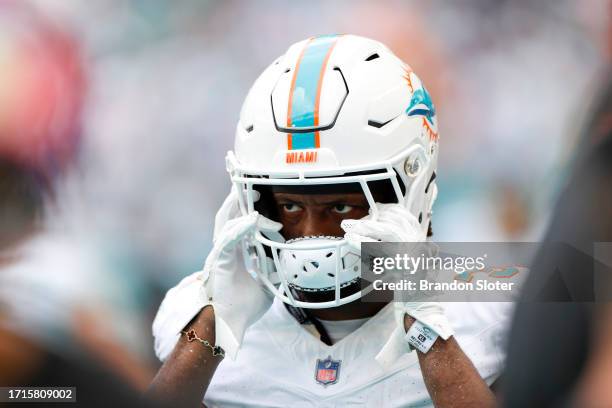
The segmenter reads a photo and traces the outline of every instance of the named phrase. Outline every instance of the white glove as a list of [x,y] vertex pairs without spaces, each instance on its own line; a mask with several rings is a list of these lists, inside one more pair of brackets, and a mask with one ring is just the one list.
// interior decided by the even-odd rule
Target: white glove
[[[213,243],[215,243],[225,225],[228,221],[239,217],[241,214],[238,197],[238,193],[235,186],[232,186],[230,193],[225,199],[219,210],[217,212],[215,218],[215,222],[213,236]],[[259,200],[260,196],[258,191],[254,190],[253,192],[255,203]]]
[[[398,204],[383,204],[377,203],[378,217],[375,221],[371,209],[369,215],[359,220],[343,220],[341,226],[346,233],[345,236],[350,246],[358,250],[362,242],[426,242],[426,235],[415,216],[406,208]],[[437,302],[403,302],[395,301],[394,307],[397,326],[391,337],[376,358],[383,366],[388,366],[398,359],[401,355],[407,351],[408,346],[404,339],[406,332],[404,328],[404,316],[407,314],[429,327],[445,340],[454,333],[444,313],[444,308]]]
[[254,212],[245,216],[240,216],[237,193],[233,188],[216,215],[213,248],[207,258],[203,270],[183,279],[179,285],[169,291],[161,305],[153,325],[156,353],[162,362],[170,354],[179,338],[180,332],[191,319],[206,305],[212,305],[215,313],[216,344],[223,348],[228,356],[234,360],[243,338],[244,333],[248,327],[262,316],[271,304],[271,300],[258,283],[249,275],[244,266],[240,242],[258,226],[265,231],[279,231],[283,226]]
[[375,359],[383,368],[387,369],[391,367],[404,355],[411,350],[406,336],[407,332],[404,327],[404,316],[408,314],[423,324],[435,331],[438,336],[446,340],[453,334],[453,330],[444,313],[444,310],[440,304],[436,302],[395,302],[394,307],[397,326]]
[[378,217],[375,221],[371,208],[368,216],[358,220],[350,219],[342,220],[341,227],[345,232],[345,238],[353,249],[359,250],[361,242],[424,242],[426,239],[426,235],[422,230],[418,221],[410,211],[398,204],[385,204],[377,203]]
[[418,321],[424,324],[434,331],[440,337],[446,340],[454,333],[452,328],[444,312],[444,309],[440,303],[436,302],[394,302],[396,321],[399,327],[404,328],[404,315],[408,314]]
[[262,287],[245,269],[240,242],[257,227],[263,231],[272,231],[277,232],[282,228],[282,224],[270,220],[257,213],[253,213],[230,220],[226,224],[221,230],[214,245],[213,249],[207,258],[203,271],[204,285],[202,294],[214,308],[215,320],[216,343],[233,359],[241,345],[244,333],[248,327],[260,318],[271,305],[272,300],[264,291]]

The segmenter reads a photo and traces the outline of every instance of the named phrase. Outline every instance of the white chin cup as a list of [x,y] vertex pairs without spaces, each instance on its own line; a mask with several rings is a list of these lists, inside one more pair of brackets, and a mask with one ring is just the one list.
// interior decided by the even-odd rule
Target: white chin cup
[[[360,275],[360,256],[349,251],[347,243],[339,243],[343,238],[328,236],[320,236],[318,237],[303,237],[287,241],[286,244],[291,244],[291,248],[287,248],[279,250],[279,262],[289,286],[301,291],[314,292],[335,290],[337,286],[341,288],[356,280]],[[328,248],[312,249],[313,244],[317,246],[329,244]]]

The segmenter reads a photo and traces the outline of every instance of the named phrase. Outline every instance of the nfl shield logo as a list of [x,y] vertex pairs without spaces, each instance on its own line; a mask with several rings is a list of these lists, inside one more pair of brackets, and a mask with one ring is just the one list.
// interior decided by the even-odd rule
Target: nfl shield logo
[[340,368],[341,360],[332,360],[331,356],[328,356],[325,360],[317,359],[315,374],[315,378],[316,382],[324,386],[335,384],[338,380],[339,372]]

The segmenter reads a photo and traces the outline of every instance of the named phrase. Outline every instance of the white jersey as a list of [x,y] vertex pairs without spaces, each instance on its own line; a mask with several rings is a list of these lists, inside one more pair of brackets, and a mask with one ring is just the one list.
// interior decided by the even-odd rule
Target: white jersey
[[[375,357],[386,343],[396,326],[392,304],[388,305],[353,332],[331,346],[327,346],[295,320],[280,301],[276,298],[272,306],[264,316],[246,331],[242,346],[235,361],[227,358],[220,363],[204,398],[207,407],[287,407],[307,407],[372,406],[385,407],[428,406],[432,405],[422,377],[416,352],[407,352],[389,367],[384,368],[375,361]],[[504,338],[509,325],[512,303],[445,303],[446,314],[455,331],[455,337],[465,354],[470,358],[485,381],[490,384],[499,376],[504,362]],[[171,349],[161,343],[174,344],[178,333],[161,333],[162,321],[172,320],[167,314],[178,310],[185,311],[189,296],[168,296],[160,309],[154,326],[157,354],[165,359]],[[184,294],[189,293],[186,282],[182,282]],[[198,280],[191,279],[191,286],[200,284]],[[177,319],[186,322],[190,320],[189,316]],[[177,302],[173,306],[167,302]]]

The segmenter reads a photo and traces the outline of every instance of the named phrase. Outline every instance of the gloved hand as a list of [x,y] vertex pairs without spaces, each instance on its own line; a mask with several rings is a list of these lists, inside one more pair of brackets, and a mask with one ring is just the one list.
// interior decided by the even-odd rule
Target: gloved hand
[[[378,218],[374,220],[372,209],[369,215],[359,220],[343,220],[341,226],[346,233],[345,237],[351,247],[359,250],[362,242],[426,242],[426,235],[415,216],[406,208],[398,204],[377,204]],[[408,314],[430,328],[446,341],[453,333],[452,328],[445,315],[444,310],[440,304],[435,302],[402,302],[395,299],[394,304],[395,317],[397,324],[396,330],[375,359],[387,367],[409,349],[404,339],[406,332],[404,328],[404,316]],[[401,296],[396,296],[396,299],[401,299]]]
[[228,221],[220,231],[212,251],[207,258],[203,271],[204,284],[202,294],[213,307],[215,316],[216,344],[222,347],[233,360],[243,340],[244,333],[248,327],[261,317],[270,306],[272,300],[264,291],[262,287],[245,269],[240,242],[257,227],[264,232],[269,231],[278,231],[282,228],[282,224],[270,220],[254,212]]
[[264,231],[279,231],[283,226],[260,215],[256,212],[243,216],[239,212],[237,192],[233,189],[217,213],[215,221],[214,245],[206,260],[203,270],[186,278],[176,287],[170,290],[161,305],[153,325],[156,353],[162,361],[169,355],[177,341],[181,330],[204,306],[212,305],[215,316],[216,345],[221,346],[229,357],[234,359],[243,339],[244,333],[248,327],[262,316],[271,304],[271,299],[247,271],[244,266],[240,242],[259,226]]
[[399,327],[404,328],[404,316],[407,314],[436,332],[437,335],[446,341],[453,333],[453,329],[444,313],[444,309],[440,303],[436,302],[394,302],[396,321]]
[[375,221],[372,209],[370,209],[368,216],[358,220],[350,219],[346,219],[341,222],[341,227],[345,232],[345,237],[351,247],[359,251],[361,242],[424,242],[426,239],[426,235],[422,230],[418,221],[414,215],[406,208],[398,204],[385,204],[377,203],[378,217]]

